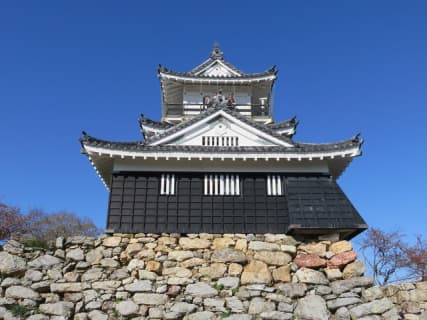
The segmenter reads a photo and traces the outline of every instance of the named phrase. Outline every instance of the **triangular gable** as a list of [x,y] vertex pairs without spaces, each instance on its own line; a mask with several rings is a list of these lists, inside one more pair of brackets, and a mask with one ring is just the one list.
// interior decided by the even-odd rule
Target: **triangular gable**
[[[183,126],[178,130],[174,130],[168,135],[166,130],[166,135],[148,144],[151,145],[184,145],[227,146],[278,146],[293,147],[291,143],[269,133],[269,129],[263,130],[256,126],[251,124],[251,121],[244,121],[221,109],[217,111],[199,119],[187,126]],[[222,138],[208,141],[205,139],[211,139],[214,137],[225,137],[225,142],[222,142]],[[227,136],[229,139],[227,143]],[[237,136],[237,142],[235,139]]]
[[213,62],[195,73],[195,75],[203,76],[216,77],[226,77],[241,76],[241,74],[235,70],[234,70],[219,60],[214,60]]

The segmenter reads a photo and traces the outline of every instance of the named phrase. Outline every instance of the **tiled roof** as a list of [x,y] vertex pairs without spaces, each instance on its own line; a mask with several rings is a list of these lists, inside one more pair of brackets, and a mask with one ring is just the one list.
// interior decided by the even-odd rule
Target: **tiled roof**
[[281,135],[277,133],[269,127],[262,124],[256,122],[247,117],[242,115],[238,112],[227,106],[223,106],[221,107],[212,107],[202,112],[198,115],[188,120],[178,124],[163,132],[157,135],[151,137],[146,140],[146,144],[150,144],[154,142],[164,138],[181,130],[188,127],[193,124],[220,110],[222,110],[227,113],[231,115],[241,121],[276,138],[280,139],[288,143],[292,144],[294,142],[287,137]]
[[[144,128],[152,129],[151,128],[160,130],[164,131],[170,129],[179,124],[173,124],[166,122],[161,122],[153,120],[141,114],[139,120],[140,128],[145,131]],[[272,129],[272,132],[277,131],[284,129],[290,129],[294,128],[295,129],[298,124],[296,117],[277,123],[270,123],[265,126],[261,125],[261,130],[265,131],[266,128]],[[238,112],[234,112],[233,115],[237,114],[240,115]],[[150,134],[150,137],[154,135],[155,134]],[[254,124],[254,122],[251,123]]]
[[292,117],[294,118],[277,123],[271,123],[267,125],[270,128],[274,130],[291,128],[295,128],[298,124],[298,119],[297,121],[296,117]]
[[98,139],[86,134],[80,140],[83,146],[90,146],[103,148],[113,150],[133,151],[162,152],[201,152],[210,153],[214,152],[229,153],[263,153],[267,152],[274,153],[288,153],[292,154],[297,153],[303,154],[306,153],[310,153],[334,151],[343,151],[352,149],[355,147],[360,147],[361,142],[357,137],[336,143],[320,144],[313,144],[295,143],[293,147],[277,146],[241,146],[233,147],[211,146],[170,145],[156,145],[154,146],[145,144],[144,141],[124,142],[116,142]]
[[[263,72],[259,73],[245,73],[224,59],[222,53],[219,48],[218,45],[214,45],[214,47],[209,58],[201,64],[194,68],[188,72],[178,72],[170,70],[159,64],[158,73],[160,73],[179,76],[195,78],[225,78],[230,79],[237,78],[235,79],[248,78],[256,78],[264,76],[273,75],[277,75],[277,70],[275,66]],[[238,74],[234,76],[208,76],[197,74],[216,61],[219,61],[226,66]]]
[[222,63],[235,72],[239,74],[243,74],[245,73],[224,59],[221,51],[218,45],[216,44],[215,44],[213,49],[209,58],[201,64],[197,66],[187,73],[192,74],[196,74],[203,70],[217,60],[220,60]]
[[165,74],[185,77],[196,78],[204,78],[208,79],[210,78],[243,79],[241,78],[247,79],[263,77],[264,76],[275,75],[277,74],[277,70],[275,66],[263,72],[257,73],[252,73],[248,74],[244,73],[240,75],[232,76],[217,76],[197,75],[192,72],[194,71],[188,72],[178,72],[170,70],[160,65],[158,69],[158,73],[160,74],[161,73]]
[[[296,153],[305,153],[349,150],[355,147],[359,148],[363,142],[359,134],[349,139],[339,142],[319,144],[302,143],[293,141],[292,139],[275,132],[274,127],[258,123],[226,106],[224,107],[213,107],[190,119],[175,125],[160,123],[147,119],[143,120],[165,128],[164,132],[148,137],[144,140],[131,142],[116,142],[98,139],[84,133],[80,140],[83,145],[87,145],[101,147],[113,150],[144,151],[154,151],[213,152],[213,151],[230,153],[235,152],[273,152]],[[291,147],[280,146],[242,147],[188,146],[172,145],[157,145],[153,146],[152,143],[156,142],[180,131],[219,111],[223,111],[250,126],[285,142],[291,145]],[[297,120],[292,119],[291,120],[277,124],[281,126],[290,125]]]
[[140,115],[139,121],[140,127],[146,126],[151,128],[162,129],[168,129],[174,126],[175,125],[165,122],[159,122],[146,117],[142,114]]

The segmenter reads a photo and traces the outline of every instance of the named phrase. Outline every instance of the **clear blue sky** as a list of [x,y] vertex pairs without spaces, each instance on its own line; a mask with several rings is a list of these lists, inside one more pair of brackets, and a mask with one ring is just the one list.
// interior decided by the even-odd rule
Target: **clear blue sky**
[[356,159],[338,181],[369,224],[389,230],[398,227],[407,234],[424,233],[427,225],[426,198],[427,129],[427,1],[407,1],[156,1],[151,4],[141,1],[0,1],[0,127],[1,155],[0,200],[27,210],[35,207],[50,211],[64,209],[91,217],[101,228],[105,225],[108,194],[86,158],[81,154],[78,139],[82,130],[101,138],[124,141],[141,139],[137,119],[141,112],[155,119],[160,118],[160,91],[155,69],[159,63],[178,71],[187,71],[207,58],[215,41],[219,42],[226,59],[248,73],[262,71],[275,64],[279,67],[279,77],[275,87],[275,119],[282,120],[296,115],[300,122],[295,140],[307,142],[328,142],[347,138],[360,131],[364,137],[363,156]]

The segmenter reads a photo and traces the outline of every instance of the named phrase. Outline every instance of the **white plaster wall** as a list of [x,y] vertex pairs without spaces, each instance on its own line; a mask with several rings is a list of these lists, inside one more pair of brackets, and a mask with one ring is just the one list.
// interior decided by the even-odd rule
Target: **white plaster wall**
[[152,159],[115,159],[113,171],[151,171],[174,172],[220,172],[225,171],[230,172],[271,172],[294,173],[328,173],[329,171],[326,161],[314,160],[310,161],[306,160],[295,162],[289,162],[285,160],[276,161],[271,159],[267,161],[260,159],[256,161],[249,159],[246,161],[240,160],[232,161],[231,159],[217,160],[202,159],[204,160],[194,159],[190,160],[186,159],[182,159],[178,161],[175,159],[171,160],[160,159],[156,160]]

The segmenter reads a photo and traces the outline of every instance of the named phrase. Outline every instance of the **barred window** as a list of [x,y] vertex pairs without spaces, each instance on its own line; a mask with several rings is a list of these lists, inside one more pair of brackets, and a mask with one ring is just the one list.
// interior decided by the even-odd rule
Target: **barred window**
[[237,136],[203,136],[202,139],[202,145],[205,146],[238,146],[239,144],[239,137]]
[[283,195],[283,191],[282,180],[280,175],[268,175],[267,178],[267,195],[270,196],[281,196]]
[[173,174],[163,174],[161,175],[160,188],[160,194],[163,195],[174,195],[175,193],[175,175]]
[[204,178],[204,195],[228,195],[233,196],[240,195],[240,180],[238,175],[228,174],[206,174]]

